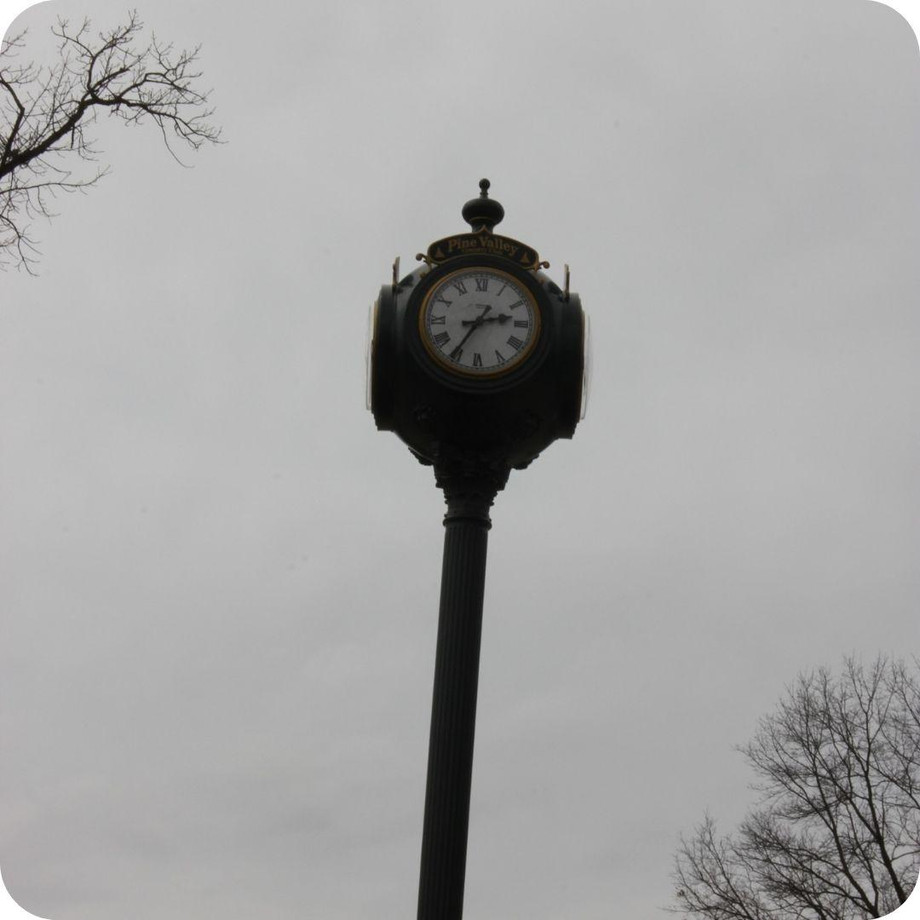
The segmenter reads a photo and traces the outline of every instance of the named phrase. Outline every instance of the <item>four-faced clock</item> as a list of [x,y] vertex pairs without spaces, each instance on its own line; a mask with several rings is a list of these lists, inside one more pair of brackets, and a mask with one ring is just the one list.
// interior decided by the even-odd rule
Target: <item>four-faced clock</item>
[[443,367],[455,373],[470,377],[493,377],[517,368],[533,351],[540,336],[540,312],[533,295],[524,284],[509,273],[490,267],[467,267],[449,273],[427,293],[419,311],[419,332],[428,354]]
[[571,438],[586,404],[587,320],[577,293],[570,291],[568,269],[561,289],[541,269],[549,267],[528,244],[492,232],[504,213],[502,206],[487,196],[489,182],[480,182],[481,196],[464,204],[462,214],[472,230],[435,240],[415,260],[423,264],[401,278],[396,260],[391,282],[382,287],[370,317],[368,344],[368,403],[378,428],[396,432],[417,458],[442,470],[465,470],[468,464],[484,464],[490,469],[523,469],[557,438]]

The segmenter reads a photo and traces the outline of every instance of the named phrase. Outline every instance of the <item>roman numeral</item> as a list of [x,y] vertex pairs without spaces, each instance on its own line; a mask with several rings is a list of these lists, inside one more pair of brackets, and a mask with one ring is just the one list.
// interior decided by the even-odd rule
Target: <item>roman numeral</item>
[[510,336],[506,342],[516,350],[520,350],[524,343],[520,339],[515,336]]
[[461,359],[462,353],[462,348],[458,346],[449,354],[449,358],[459,364]]
[[482,367],[483,365],[482,358],[480,353],[474,353],[472,365],[474,367]]
[[464,284],[461,280],[456,280],[458,281],[452,282],[452,285],[457,291],[461,296],[467,293],[467,290]]
[[509,305],[509,309],[515,309],[523,305],[524,305],[524,300],[518,300],[518,301]]
[[441,325],[446,325],[446,316],[430,316],[430,325],[440,324]]
[[496,348],[495,353],[498,364],[502,364],[506,363],[506,359]]
[[475,280],[476,288],[476,292],[487,292],[488,288],[488,283],[489,279],[486,277],[476,277]]
[[450,339],[450,333],[446,332],[441,332],[434,336],[433,337],[433,341],[438,348],[442,348]]
[[444,304],[448,307],[452,306],[452,302],[447,300],[440,294],[435,297],[433,302],[440,302]]
[[530,323],[526,320],[514,320],[514,326],[520,328],[528,328]]

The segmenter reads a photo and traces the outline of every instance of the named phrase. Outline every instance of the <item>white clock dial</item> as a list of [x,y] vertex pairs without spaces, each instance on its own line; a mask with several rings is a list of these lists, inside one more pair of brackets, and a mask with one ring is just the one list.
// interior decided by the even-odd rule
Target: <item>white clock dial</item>
[[588,401],[591,388],[593,364],[593,355],[589,316],[585,312],[584,317],[583,361],[582,390],[580,412],[580,420],[583,420],[586,416]]
[[366,371],[366,409],[372,410],[373,357],[373,350],[377,311],[379,303],[378,300],[369,309],[365,345]]
[[521,281],[497,268],[462,268],[448,275],[427,294],[419,315],[420,334],[429,354],[444,366],[460,374],[478,377],[496,376],[517,367],[530,355],[538,340],[540,329],[540,315],[534,297]]

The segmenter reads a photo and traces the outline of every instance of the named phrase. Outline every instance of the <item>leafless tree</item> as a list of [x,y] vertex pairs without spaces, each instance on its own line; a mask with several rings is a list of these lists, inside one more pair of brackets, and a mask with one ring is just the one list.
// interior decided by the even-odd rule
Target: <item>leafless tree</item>
[[740,749],[759,777],[759,800],[734,835],[718,837],[713,820],[708,816],[689,838],[683,837],[675,860],[676,913],[711,920],[851,920],[882,917],[904,903],[917,881],[920,864],[920,686],[915,673],[900,662],[880,658],[869,668],[850,658],[837,678],[824,669],[800,678],[787,692],[775,713],[761,720],[753,741]]
[[203,144],[218,142],[220,131],[210,121],[214,111],[208,105],[208,93],[195,88],[202,75],[196,68],[199,50],[179,51],[153,37],[148,41],[142,41],[143,23],[131,12],[124,25],[93,35],[88,19],[77,27],[60,18],[52,31],[59,42],[59,53],[51,67],[19,62],[19,57],[25,46],[25,32],[1,41],[0,48],[0,264],[14,263],[29,270],[37,251],[28,229],[33,218],[52,216],[50,201],[60,192],[87,189],[108,171],[87,165],[98,157],[86,130],[102,112],[133,125],[149,120],[157,125],[169,152],[177,159],[175,146],[197,149]]

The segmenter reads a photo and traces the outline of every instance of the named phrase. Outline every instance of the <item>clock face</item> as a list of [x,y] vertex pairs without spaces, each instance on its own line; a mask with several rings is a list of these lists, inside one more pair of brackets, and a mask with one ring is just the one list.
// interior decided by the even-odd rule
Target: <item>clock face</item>
[[473,267],[460,269],[446,276],[426,296],[419,314],[420,335],[428,353],[441,364],[454,372],[473,377],[497,376],[517,367],[530,355],[538,340],[540,328],[540,313],[533,296],[521,281],[498,269]]

